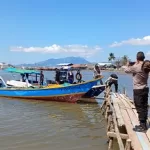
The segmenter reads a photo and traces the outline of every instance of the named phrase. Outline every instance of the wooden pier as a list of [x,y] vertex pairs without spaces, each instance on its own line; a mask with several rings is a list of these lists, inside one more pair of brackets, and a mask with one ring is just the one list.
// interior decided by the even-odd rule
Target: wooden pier
[[[145,132],[137,132],[133,131],[133,127],[134,129],[135,125],[139,125],[138,116],[134,105],[132,100],[124,94],[112,93],[110,88],[107,88],[105,92],[104,102],[103,103],[101,107],[102,112],[105,117],[105,118],[107,121],[107,135],[109,139],[108,142],[109,142],[108,149],[109,150],[116,150],[113,148],[113,144],[116,139],[117,139],[119,149],[122,150],[150,150],[150,129],[149,129]],[[149,121],[148,124],[149,126]]]

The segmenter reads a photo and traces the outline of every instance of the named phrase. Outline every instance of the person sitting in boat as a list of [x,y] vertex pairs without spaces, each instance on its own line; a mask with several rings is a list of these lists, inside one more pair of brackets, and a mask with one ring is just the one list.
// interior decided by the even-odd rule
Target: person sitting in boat
[[69,67],[68,72],[68,82],[71,84],[73,84],[74,80],[74,75],[71,69]]
[[114,84],[115,88],[115,91],[117,94],[118,90],[118,76],[115,74],[111,74],[109,78],[105,81],[105,84],[110,87]]
[[44,75],[42,70],[40,73],[40,85],[43,86],[44,79]]

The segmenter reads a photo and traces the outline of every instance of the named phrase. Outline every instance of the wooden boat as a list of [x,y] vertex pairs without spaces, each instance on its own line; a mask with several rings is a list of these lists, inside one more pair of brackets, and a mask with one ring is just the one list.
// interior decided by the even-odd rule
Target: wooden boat
[[[7,83],[6,84],[13,87],[18,88],[24,87],[25,88],[33,87],[34,86],[38,84],[34,84],[35,83],[33,82],[38,83],[38,80],[37,79],[40,74],[41,73],[35,70],[18,69],[16,68],[9,68],[5,69],[5,71],[13,73],[18,73],[22,75],[26,76],[27,73],[29,77],[31,76],[35,76],[35,80],[36,79],[34,82],[28,79],[28,83],[14,80],[7,81]],[[102,93],[105,89],[105,85],[101,85],[102,83],[101,84],[100,80],[103,77],[99,77],[99,83],[96,84],[98,85],[95,85],[88,90],[85,94],[80,97],[85,98],[92,98],[97,96]],[[53,88],[66,86],[70,86],[72,85],[66,82],[65,84],[65,81],[67,81],[63,79],[64,84],[60,84],[60,85],[54,83],[52,84],[48,84],[48,87],[44,87],[47,88]],[[66,71],[63,70],[59,71],[63,73],[61,74],[64,75],[64,72],[66,73]],[[68,74],[65,75],[66,76]],[[51,81],[50,79],[49,81]],[[31,82],[32,84],[30,84]],[[67,80],[67,77],[66,78]],[[32,79],[33,81],[33,78]]]
[[[1,97],[16,98],[28,99],[43,100],[52,101],[69,102],[78,102],[76,101],[80,98],[94,86],[98,84],[98,83],[101,78],[100,78],[89,81],[77,84],[67,85],[69,86],[58,87],[48,88],[50,87],[40,88],[20,88],[8,87],[5,83],[1,83],[6,86],[0,86],[3,88],[0,88],[0,95]],[[3,82],[3,80],[1,77],[1,82]]]

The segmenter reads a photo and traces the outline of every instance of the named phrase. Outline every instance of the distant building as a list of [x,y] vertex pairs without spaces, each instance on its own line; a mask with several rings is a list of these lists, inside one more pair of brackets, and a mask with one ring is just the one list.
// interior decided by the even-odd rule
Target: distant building
[[100,63],[97,63],[100,65],[101,69],[101,70],[112,69],[116,69],[116,65],[114,63],[108,62],[104,62]]
[[74,64],[70,63],[61,63],[56,65],[59,66],[56,68],[62,68],[68,70],[70,68],[72,68],[70,67]]
[[75,70],[82,69],[86,69],[87,67],[87,65],[85,64],[75,64],[70,67],[73,69],[77,69]]
[[8,67],[10,65],[6,63],[1,62],[3,63],[0,63],[0,69],[3,69]]
[[101,66],[112,66],[113,64],[114,63],[104,62],[100,62],[102,63],[97,63]]
[[72,66],[74,64],[70,63],[61,63],[56,65],[60,66]]
[[88,64],[86,65],[88,70],[93,70],[94,69],[94,65],[96,64]]

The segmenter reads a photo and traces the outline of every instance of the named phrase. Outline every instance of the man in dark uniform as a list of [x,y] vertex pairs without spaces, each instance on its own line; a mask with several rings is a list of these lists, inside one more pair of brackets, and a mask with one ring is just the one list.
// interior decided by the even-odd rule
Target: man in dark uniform
[[105,80],[106,85],[110,87],[113,85],[115,86],[115,91],[117,94],[118,90],[118,76],[115,74],[111,74],[109,78],[108,78],[106,82]]
[[43,86],[44,79],[44,75],[42,70],[40,73],[40,85]]
[[60,71],[57,67],[56,69],[55,80],[59,85],[60,81]]

